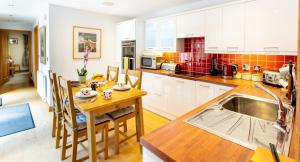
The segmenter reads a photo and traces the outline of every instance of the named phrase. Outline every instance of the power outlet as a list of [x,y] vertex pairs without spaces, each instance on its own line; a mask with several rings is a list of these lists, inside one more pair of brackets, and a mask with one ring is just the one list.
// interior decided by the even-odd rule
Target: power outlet
[[242,66],[242,70],[245,71],[250,71],[250,64],[243,64]]
[[261,66],[259,65],[254,65],[254,71],[256,72],[260,72],[261,70]]

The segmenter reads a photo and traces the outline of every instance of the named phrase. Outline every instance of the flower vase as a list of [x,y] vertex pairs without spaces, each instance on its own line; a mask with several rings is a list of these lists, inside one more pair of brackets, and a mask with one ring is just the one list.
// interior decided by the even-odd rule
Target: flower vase
[[81,83],[85,83],[86,81],[86,76],[79,76],[79,82]]

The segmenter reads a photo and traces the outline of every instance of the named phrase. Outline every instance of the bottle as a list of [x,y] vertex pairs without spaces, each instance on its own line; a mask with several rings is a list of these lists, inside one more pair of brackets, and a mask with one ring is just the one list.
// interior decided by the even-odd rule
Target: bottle
[[213,77],[214,76],[218,74],[218,72],[217,66],[216,59],[214,56],[211,60],[211,66],[210,73]]

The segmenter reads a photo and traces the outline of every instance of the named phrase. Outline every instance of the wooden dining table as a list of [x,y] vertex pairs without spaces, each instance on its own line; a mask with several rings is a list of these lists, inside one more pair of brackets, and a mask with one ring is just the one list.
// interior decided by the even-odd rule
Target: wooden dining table
[[[95,116],[101,115],[120,109],[125,108],[132,105],[135,105],[136,119],[136,131],[138,142],[140,141],[140,137],[144,135],[143,111],[142,104],[142,96],[147,94],[145,91],[133,88],[129,90],[125,91],[112,91],[112,99],[104,99],[103,92],[104,90],[111,89],[115,83],[113,82],[106,82],[103,87],[97,88],[98,95],[96,96],[96,100],[92,101],[93,100],[81,100],[75,99],[75,104],[77,105],[77,109],[82,113],[86,115],[87,121],[88,146],[89,156],[89,162],[96,162],[97,160],[96,142],[95,121]],[[81,88],[85,87],[85,85],[82,85],[78,87],[73,87],[72,89],[74,96],[78,92],[80,92]]]

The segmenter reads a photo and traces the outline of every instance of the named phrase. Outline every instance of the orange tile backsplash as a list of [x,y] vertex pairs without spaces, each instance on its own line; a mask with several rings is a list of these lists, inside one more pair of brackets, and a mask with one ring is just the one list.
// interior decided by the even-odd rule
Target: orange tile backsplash
[[267,55],[261,54],[263,55],[251,54],[225,54],[205,53],[204,38],[186,38],[184,42],[184,52],[178,53],[180,52],[167,52],[163,54],[164,58],[163,59],[167,61],[173,61],[177,63],[186,64],[187,70],[198,73],[204,73],[209,74],[211,66],[211,60],[214,56],[216,59],[218,69],[222,69],[222,64],[238,64],[240,72],[242,69],[242,64],[250,64],[251,68],[251,73],[255,64],[261,66],[262,70],[272,70],[277,71],[283,64],[287,64],[289,61],[296,62],[297,56],[289,55]]

